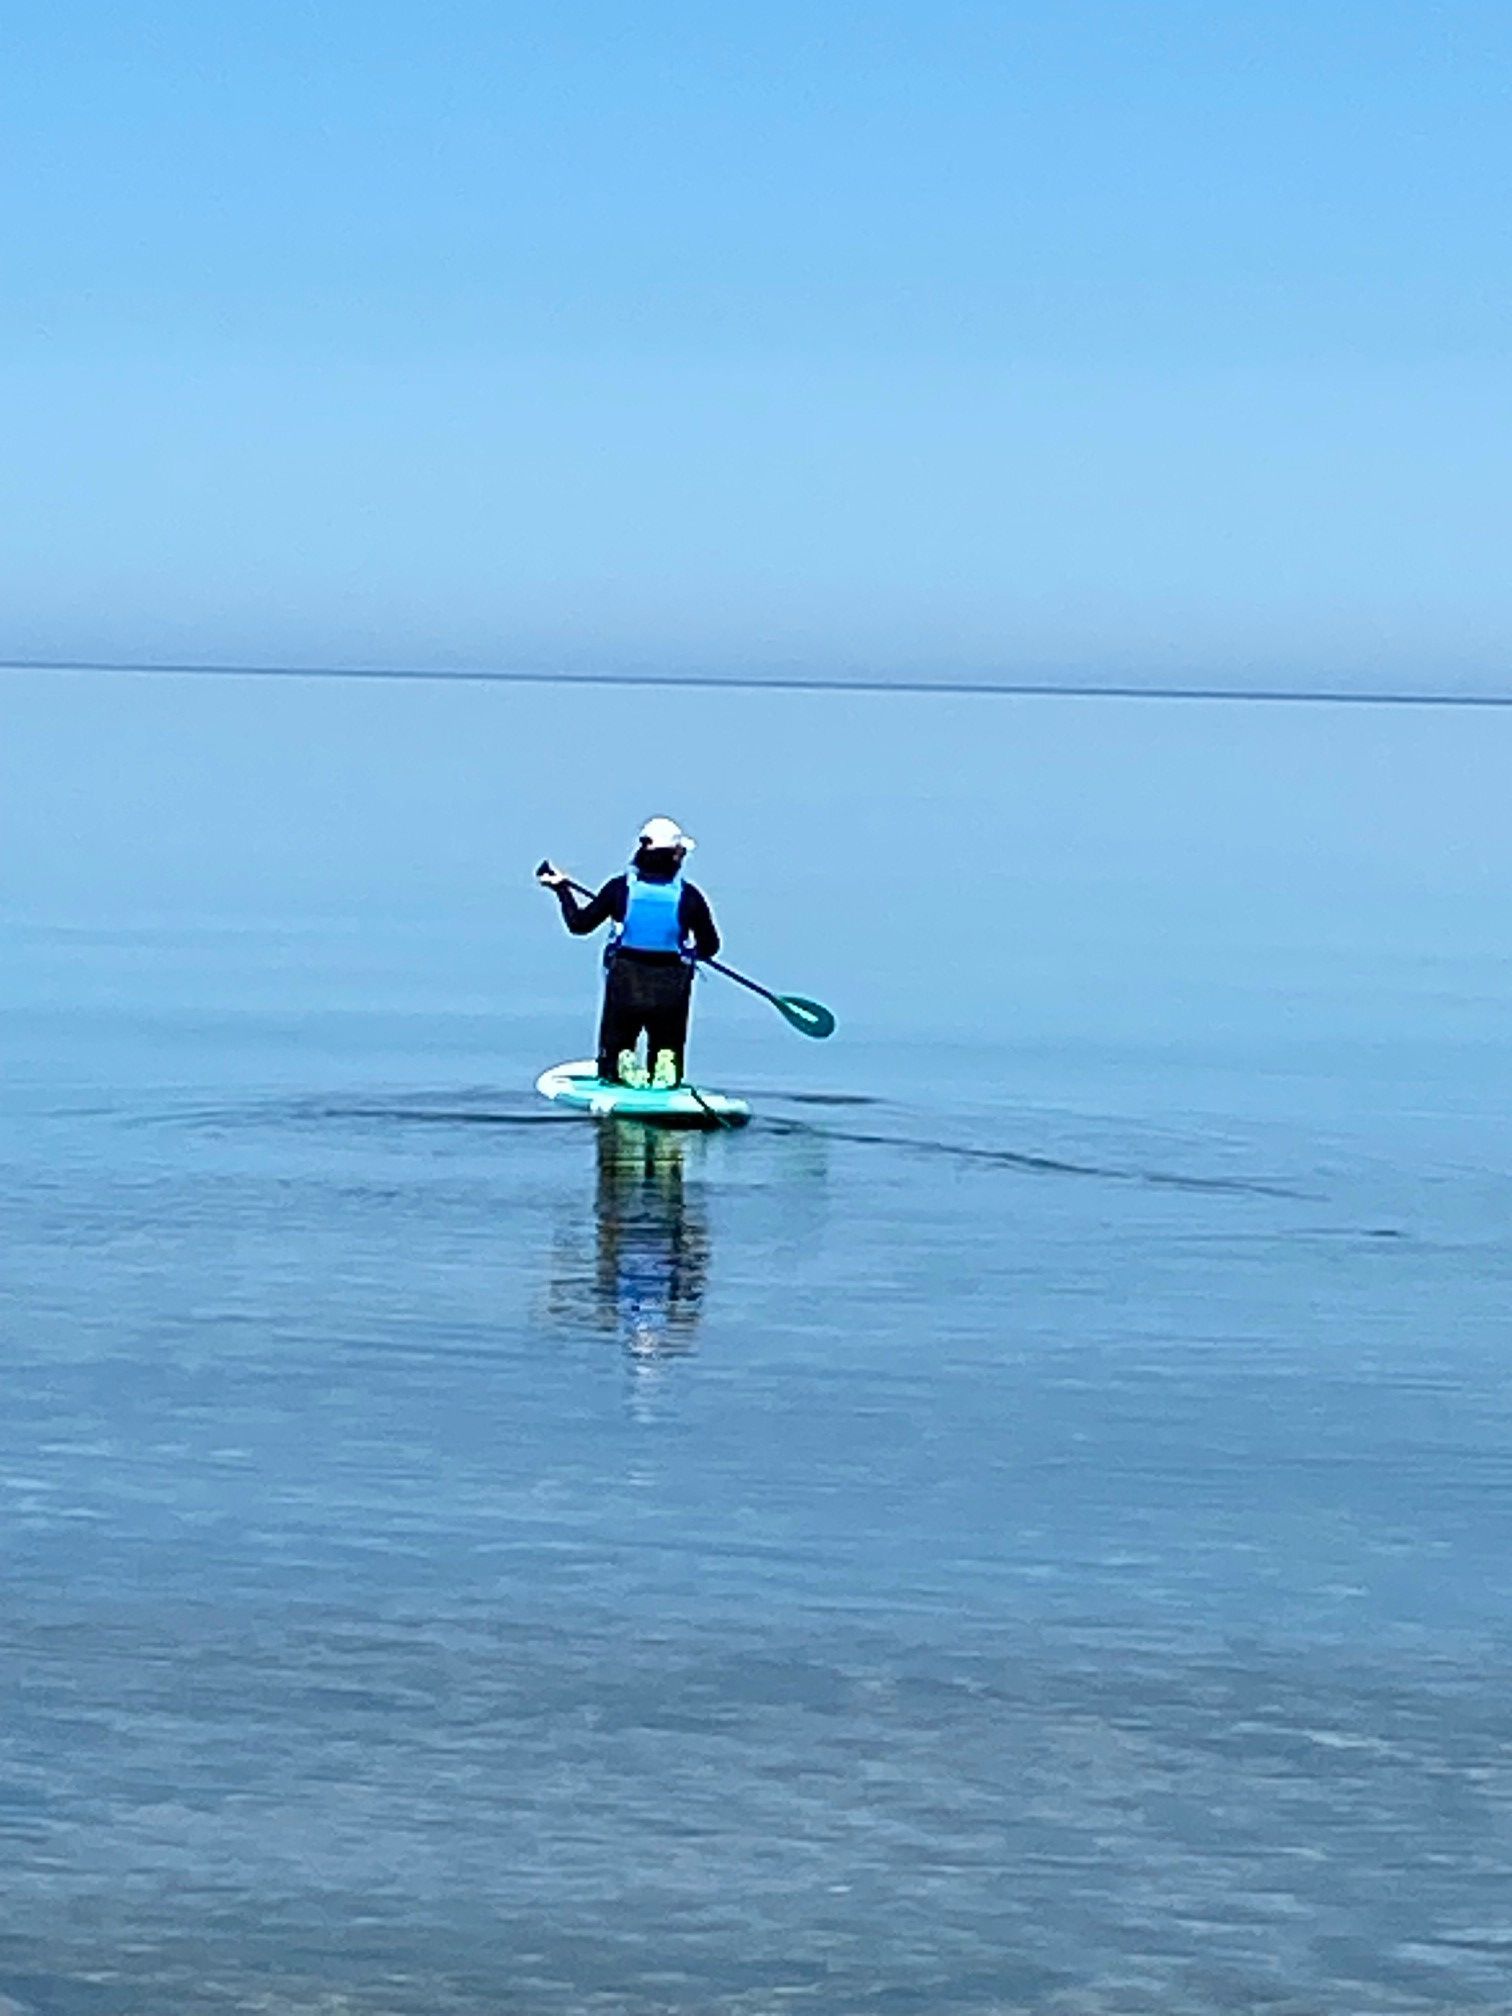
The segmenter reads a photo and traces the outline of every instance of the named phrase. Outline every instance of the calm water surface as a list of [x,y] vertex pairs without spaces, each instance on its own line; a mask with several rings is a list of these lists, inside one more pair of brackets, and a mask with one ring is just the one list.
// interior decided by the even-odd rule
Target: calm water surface
[[[1384,2012],[1512,2009],[1512,1149],[1504,930],[1512,864],[1502,793],[1511,723],[723,696],[678,701],[690,747],[738,734],[756,783],[663,772],[644,790],[579,774],[550,753],[569,695],[157,688],[39,679],[6,686],[0,1477],[0,1997],[37,2016],[565,2012]],[[743,997],[704,985],[695,1058],[709,1080],[751,1092],[760,1119],[745,1135],[668,1139],[558,1117],[530,1094],[536,1070],[586,1047],[593,976],[524,879],[547,849],[597,876],[651,809],[686,819],[736,953],[775,982],[835,999],[842,1037],[808,1046]],[[646,696],[605,696],[599,726],[636,734]]]

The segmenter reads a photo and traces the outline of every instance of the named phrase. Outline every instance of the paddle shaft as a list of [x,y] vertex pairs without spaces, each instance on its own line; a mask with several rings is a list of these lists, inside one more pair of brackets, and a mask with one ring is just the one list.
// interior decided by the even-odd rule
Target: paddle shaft
[[[760,983],[744,975],[717,959],[707,958],[697,962],[722,974],[750,991],[779,1006],[783,998]],[[589,900],[593,899],[597,893],[567,876],[564,884],[576,894]],[[548,864],[542,863],[543,868]]]

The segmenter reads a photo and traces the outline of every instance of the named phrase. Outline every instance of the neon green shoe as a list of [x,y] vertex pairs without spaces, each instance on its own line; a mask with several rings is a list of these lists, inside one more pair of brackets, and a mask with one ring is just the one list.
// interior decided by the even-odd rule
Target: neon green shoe
[[675,1054],[669,1050],[663,1049],[656,1053],[651,1083],[654,1088],[661,1090],[671,1089],[680,1083]]
[[617,1062],[617,1073],[619,1082],[629,1088],[638,1089],[644,1088],[649,1084],[648,1074],[633,1050],[628,1049],[620,1051]]

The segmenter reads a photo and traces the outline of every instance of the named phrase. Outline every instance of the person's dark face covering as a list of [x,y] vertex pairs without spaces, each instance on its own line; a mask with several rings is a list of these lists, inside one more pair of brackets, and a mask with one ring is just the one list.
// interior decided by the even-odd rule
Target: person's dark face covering
[[643,844],[638,847],[633,863],[636,874],[649,883],[667,883],[676,877],[684,858],[684,850],[677,848],[653,848]]

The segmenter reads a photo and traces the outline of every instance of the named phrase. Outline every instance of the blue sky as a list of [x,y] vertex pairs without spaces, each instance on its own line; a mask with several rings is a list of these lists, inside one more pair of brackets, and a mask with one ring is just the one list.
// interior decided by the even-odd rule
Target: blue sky
[[869,6],[134,5],[7,8],[0,131],[7,196],[0,318],[0,656],[1139,678],[1501,687],[1512,625],[1507,563],[1512,11],[1501,5],[877,4]]

